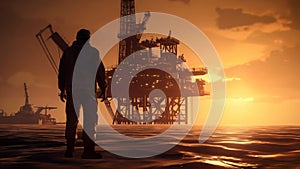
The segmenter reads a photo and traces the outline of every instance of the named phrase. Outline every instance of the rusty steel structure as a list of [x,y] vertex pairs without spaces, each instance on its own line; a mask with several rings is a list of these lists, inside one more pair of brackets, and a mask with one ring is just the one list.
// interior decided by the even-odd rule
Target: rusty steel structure
[[[145,40],[141,41],[142,32],[146,29],[146,23],[150,16],[150,12],[146,12],[143,21],[140,23],[136,23],[135,12],[135,0],[121,0],[120,23],[120,29],[119,38],[124,40],[119,41],[119,52],[118,63],[120,64],[124,59],[130,55],[134,55],[134,57],[143,57],[147,56],[148,64],[153,64],[159,62],[162,66],[167,67],[170,73],[155,69],[150,69],[140,72],[131,79],[129,90],[130,99],[120,96],[117,97],[118,103],[118,107],[113,118],[113,123],[120,124],[124,123],[127,124],[137,123],[142,124],[159,124],[188,123],[188,97],[199,95],[201,96],[209,94],[204,89],[205,81],[200,79],[196,80],[196,82],[192,82],[190,77],[185,77],[184,71],[191,71],[195,75],[203,75],[207,74],[207,69],[203,68],[188,70],[183,68],[182,63],[186,61],[183,55],[178,56],[178,52],[177,48],[180,43],[177,39],[172,37],[170,32],[168,37],[158,37],[154,40]],[[165,97],[155,96],[150,99],[150,93],[155,89],[159,89],[164,92]],[[106,72],[109,86],[110,86],[113,75],[117,76],[114,68]],[[130,70],[133,70],[144,65],[126,63]],[[161,56],[157,57],[152,54],[152,48],[159,48]],[[177,59],[168,59],[171,54],[177,57]],[[180,90],[184,90],[185,95],[181,96]],[[108,89],[108,96],[111,97],[110,87]],[[136,52],[143,50],[142,54]],[[130,37],[127,36],[133,34],[135,35]],[[180,85],[176,83],[180,81]],[[124,39],[121,37],[128,37]],[[120,76],[125,76],[121,74]]]
[[[200,78],[193,81],[191,76],[200,76],[208,73],[207,68],[196,68],[188,69],[182,65],[186,60],[182,55],[178,55],[178,46],[181,41],[171,36],[171,30],[168,36],[162,36],[150,39],[141,40],[143,32],[146,28],[146,24],[151,16],[150,12],[146,12],[141,23],[136,23],[135,10],[135,0],[121,0],[120,23],[120,31],[118,35],[120,39],[119,43],[118,64],[126,64],[129,70],[134,70],[138,67],[143,67],[144,65],[123,62],[128,56],[133,55],[133,57],[143,57],[147,59],[147,64],[149,65],[158,63],[162,66],[166,68],[168,72],[156,69],[147,69],[140,72],[131,78],[129,89],[129,98],[119,94],[116,99],[118,103],[117,108],[114,113],[108,100],[113,99],[111,86],[113,77],[121,77],[126,75],[117,72],[118,67],[114,67],[106,70],[106,78],[108,86],[106,93],[108,99],[104,102],[113,119],[113,124],[171,124],[175,123],[182,124],[189,124],[188,115],[189,109],[189,97],[209,95],[204,88],[206,82]],[[47,27],[52,29],[50,37],[63,51],[65,48],[65,42],[58,33],[53,31],[51,26]],[[158,89],[164,93],[164,97],[157,95],[150,96],[152,91]],[[154,55],[151,50],[156,47],[160,52],[159,56]],[[44,49],[43,40],[41,44],[50,62],[52,60],[47,53],[48,49]],[[44,29],[36,36],[41,39]]]

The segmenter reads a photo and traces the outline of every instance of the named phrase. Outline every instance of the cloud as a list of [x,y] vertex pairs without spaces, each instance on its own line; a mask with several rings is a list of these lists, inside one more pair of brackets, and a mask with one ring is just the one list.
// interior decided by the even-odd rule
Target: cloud
[[245,42],[259,44],[268,44],[270,48],[271,47],[274,47],[274,45],[280,45],[284,44],[286,46],[293,46],[298,43],[300,43],[300,38],[299,40],[300,32],[296,30],[277,31],[272,32],[268,33],[257,30],[250,34],[245,41]]
[[255,97],[255,100],[264,102],[269,101],[276,102],[286,100],[291,100],[300,99],[300,90],[299,92],[300,81],[297,75],[300,74],[299,62],[300,63],[299,51],[300,45],[293,46],[295,47],[286,48],[281,51],[272,51],[269,56],[269,57],[264,60],[257,60],[249,62],[248,63],[232,67],[225,70],[227,76],[238,77],[242,80],[238,81],[232,81],[228,83],[228,93],[234,93],[232,97],[243,97],[248,96]]
[[240,103],[243,102],[253,102],[255,99],[252,97],[229,97],[231,98],[226,98],[227,101],[231,101]]
[[294,29],[300,29],[300,9],[299,11],[300,7],[300,1],[298,0],[289,0],[287,1],[290,12],[290,15],[291,23],[287,25]]
[[[268,24],[276,22],[276,18],[270,15],[256,15],[248,13],[245,13],[242,8],[237,9],[227,8],[216,8],[216,11],[218,15],[217,22],[217,24],[218,28],[223,29],[228,29],[240,27],[245,26],[249,26],[253,25],[257,23]],[[246,27],[244,27],[244,29],[249,29]]]
[[228,77],[224,80],[227,82],[236,81],[240,81],[241,79],[237,77]]
[[44,84],[37,82],[37,80],[38,78],[33,74],[29,72],[17,72],[14,74],[6,80],[7,84],[12,85],[14,87],[18,87],[24,83],[29,84],[27,85],[38,87],[45,88],[49,88],[52,86]]
[[284,101],[289,100],[289,98],[285,98],[278,96],[257,96],[255,99],[256,102],[265,103],[280,103]]
[[42,70],[45,68],[40,64],[36,64],[33,67],[31,61],[37,60],[36,61],[40,62],[39,58],[42,58],[37,51],[40,51],[35,35],[38,31],[38,27],[46,24],[47,22],[43,20],[36,20],[25,18],[21,16],[14,12],[13,8],[8,5],[4,6],[0,6],[0,21],[1,25],[0,30],[0,34],[1,38],[6,40],[1,41],[0,44],[1,57],[0,58],[0,74],[6,79],[14,73],[18,71],[31,71]]
[[191,0],[170,0],[168,1],[178,2],[182,2],[186,4],[189,4]]
[[[68,30],[61,33],[62,36],[66,35],[64,32],[71,34],[66,37],[72,37],[76,31],[75,27],[71,24],[68,26],[57,18],[53,19],[45,18],[34,18],[26,16],[22,11],[17,11],[16,8],[21,6],[14,6],[7,1],[1,2],[0,3],[0,21],[1,25],[0,30],[0,35],[2,39],[6,39],[0,42],[0,49],[1,53],[0,62],[0,76],[7,79],[17,72],[33,72],[41,80],[45,80],[46,76],[44,75],[52,74],[54,79],[56,79],[55,75],[49,64],[43,51],[35,36],[42,28],[49,24],[49,20],[53,20],[52,24],[57,32],[57,28],[66,28],[62,30]],[[59,53],[57,52],[57,48],[53,48],[55,49],[51,51],[57,61]]]
[[34,84],[36,79],[34,75],[32,73],[28,72],[17,72],[7,79],[7,82],[8,84],[13,86],[16,87],[20,86],[20,84],[23,84],[25,82],[30,84]]

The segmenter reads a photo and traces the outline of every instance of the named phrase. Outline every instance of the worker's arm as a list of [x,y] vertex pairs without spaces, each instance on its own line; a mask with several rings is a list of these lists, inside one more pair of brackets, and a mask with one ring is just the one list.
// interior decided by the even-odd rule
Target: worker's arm
[[101,92],[100,97],[104,100],[106,98],[105,93],[106,93],[106,89],[107,85],[105,79],[105,68],[103,63],[101,62],[98,68],[97,74],[96,77],[97,83],[99,87],[101,90]]
[[64,97],[65,93],[65,65],[66,67],[65,60],[66,60],[65,57],[66,57],[65,54],[66,53],[64,53],[61,58],[60,61],[59,67],[58,78],[58,87],[60,91],[60,98],[62,102],[65,102],[65,97],[64,99],[65,95]]

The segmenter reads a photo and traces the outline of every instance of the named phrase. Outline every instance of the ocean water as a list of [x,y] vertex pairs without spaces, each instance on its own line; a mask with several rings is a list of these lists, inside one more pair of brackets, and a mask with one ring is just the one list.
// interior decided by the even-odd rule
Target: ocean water
[[[75,149],[74,158],[68,159],[63,157],[65,148],[64,131],[64,125],[38,126],[40,125],[0,125],[0,169],[13,168],[28,168],[33,169],[48,168],[127,168],[147,169],[153,168],[192,168],[201,168],[205,169],[216,168],[269,168],[300,169],[300,126],[275,126],[253,127],[219,127],[211,137],[204,143],[200,144],[198,141],[199,134],[201,130],[201,126],[193,127],[189,133],[180,143],[176,144],[166,139],[162,139],[157,142],[157,146],[164,144],[174,144],[174,147],[166,152],[152,157],[144,158],[128,158],[119,156],[111,153],[100,147],[95,148],[102,153],[103,159],[93,160],[84,160],[80,158],[83,149],[81,140],[78,140]],[[137,126],[129,125],[127,126],[114,126],[115,130],[130,137],[136,138],[153,137],[169,128],[166,126]],[[123,146],[120,142],[118,149],[125,151],[132,148]],[[111,140],[107,139],[103,142],[118,142],[118,140]],[[100,126],[99,129],[106,130]],[[106,134],[110,134],[108,130]]]

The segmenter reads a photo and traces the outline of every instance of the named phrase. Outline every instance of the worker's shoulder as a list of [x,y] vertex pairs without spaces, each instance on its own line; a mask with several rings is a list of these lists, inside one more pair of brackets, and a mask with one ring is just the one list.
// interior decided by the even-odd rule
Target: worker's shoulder
[[84,44],[86,45],[81,46],[74,44],[76,45],[73,45],[67,48],[64,52],[64,54],[65,54],[67,58],[68,56],[71,57],[75,55],[79,55],[80,53],[84,54],[99,55],[99,53],[98,49],[94,47],[89,44]]
[[87,45],[86,49],[91,52],[98,53],[99,53],[98,49],[90,45]]
[[67,48],[64,52],[65,55],[69,55],[74,53],[74,48],[75,47],[71,46]]
[[81,51],[81,54],[91,56],[98,57],[99,56],[99,52],[98,49],[92,46],[88,45],[87,45],[83,47]]

